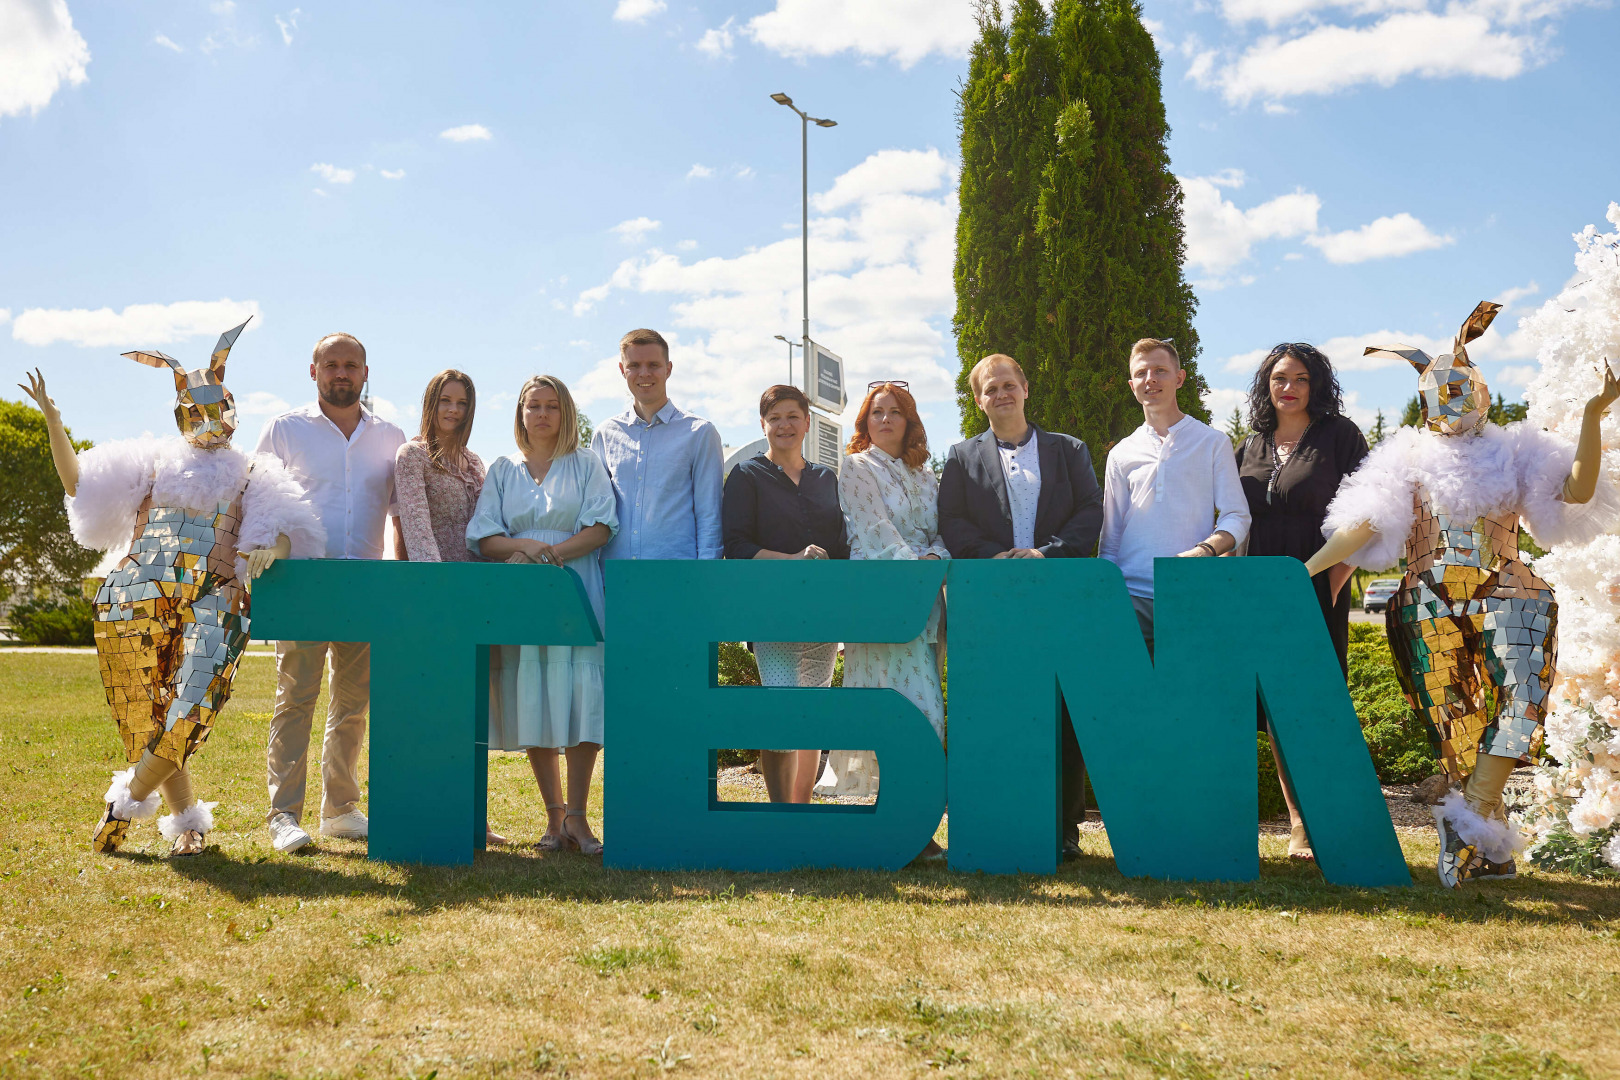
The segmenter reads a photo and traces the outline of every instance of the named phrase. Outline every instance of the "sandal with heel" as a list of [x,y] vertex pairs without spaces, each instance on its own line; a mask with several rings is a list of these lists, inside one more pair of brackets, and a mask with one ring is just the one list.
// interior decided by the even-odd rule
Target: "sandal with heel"
[[[548,821],[548,829],[533,846],[535,850],[544,853],[552,853],[564,850],[568,847],[567,838],[560,832],[551,832]],[[547,812],[558,809],[566,809],[566,804],[554,804],[546,803]]]
[[566,819],[576,817],[583,819],[587,816],[584,810],[567,809],[565,813],[565,820],[563,838],[572,850],[588,856],[594,856],[602,854],[603,848],[602,842],[593,836],[582,837],[576,837],[566,831]]

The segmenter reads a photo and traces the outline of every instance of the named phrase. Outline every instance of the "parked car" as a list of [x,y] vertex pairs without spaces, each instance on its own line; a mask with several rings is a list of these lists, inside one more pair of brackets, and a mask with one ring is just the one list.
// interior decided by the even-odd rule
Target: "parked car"
[[1365,612],[1380,612],[1385,610],[1391,598],[1400,588],[1400,579],[1376,579],[1369,582],[1364,590],[1362,607]]

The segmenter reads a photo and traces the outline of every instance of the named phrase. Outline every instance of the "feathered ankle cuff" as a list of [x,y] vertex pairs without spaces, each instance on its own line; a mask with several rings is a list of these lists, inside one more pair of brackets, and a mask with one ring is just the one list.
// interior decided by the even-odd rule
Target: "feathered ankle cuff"
[[1502,863],[1513,859],[1528,846],[1528,840],[1513,821],[1502,818],[1485,818],[1470,806],[1460,791],[1451,790],[1439,804],[1442,814],[1454,827],[1459,838],[1491,862]]
[[166,839],[172,841],[188,831],[194,831],[205,836],[213,830],[214,826],[213,808],[219,804],[206,802],[197,802],[176,814],[165,815],[159,819],[158,824],[161,835]]
[[114,774],[111,785],[104,796],[104,801],[111,805],[113,818],[129,821],[149,819],[155,815],[160,806],[161,796],[157,790],[152,791],[146,798],[137,802],[131,797],[130,786],[135,770],[133,768]]

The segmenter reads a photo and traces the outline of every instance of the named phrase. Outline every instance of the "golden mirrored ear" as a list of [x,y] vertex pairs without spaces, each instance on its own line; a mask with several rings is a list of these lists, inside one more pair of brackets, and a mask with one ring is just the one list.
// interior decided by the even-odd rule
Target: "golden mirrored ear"
[[187,384],[186,376],[179,361],[158,351],[132,351],[120,355],[142,364],[156,368],[166,367],[171,370],[175,379],[177,390],[185,391]]
[[236,340],[251,320],[251,315],[248,320],[221,335],[210,359],[209,370],[216,380],[223,381],[227,357]]
[[1365,347],[1364,356],[1381,356],[1407,360],[1420,375],[1433,363],[1432,358],[1422,350],[1402,345],[1385,347]]
[[1465,345],[1481,336],[1490,325],[1502,308],[1501,304],[1489,301],[1480,301],[1464,322],[1458,335],[1460,345]]

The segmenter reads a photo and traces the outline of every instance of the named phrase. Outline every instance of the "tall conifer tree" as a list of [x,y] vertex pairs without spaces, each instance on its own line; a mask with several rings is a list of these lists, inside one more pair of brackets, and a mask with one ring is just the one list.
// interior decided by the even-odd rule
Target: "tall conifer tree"
[[1040,177],[1050,156],[1056,107],[1052,92],[1053,59],[1047,12],[1038,0],[1016,0],[1010,26],[1003,26],[1000,3],[981,4],[978,11],[981,33],[972,53],[969,75],[958,97],[962,161],[955,278],[958,304],[954,323],[962,365],[956,385],[965,435],[982,433],[987,424],[973,400],[966,373],[987,353],[1002,352],[1018,357],[1033,355],[1041,346],[1037,315],[1042,245],[1036,229]]
[[1088,443],[1100,472],[1108,448],[1142,421],[1127,384],[1126,360],[1131,343],[1145,336],[1173,338],[1189,374],[1179,400],[1184,411],[1208,421],[1201,399],[1205,384],[1196,367],[1195,298],[1180,271],[1184,250],[1180,187],[1169,167],[1159,57],[1134,0],[1058,0],[1049,19],[1038,0],[1019,0],[1008,28],[995,7],[980,9],[981,34],[962,96],[962,176],[957,258],[959,379],[964,434],[981,432],[985,422],[967,394],[966,372],[988,352],[1007,352],[1020,360],[1031,380],[1030,418],[1042,427],[1076,435]]

